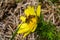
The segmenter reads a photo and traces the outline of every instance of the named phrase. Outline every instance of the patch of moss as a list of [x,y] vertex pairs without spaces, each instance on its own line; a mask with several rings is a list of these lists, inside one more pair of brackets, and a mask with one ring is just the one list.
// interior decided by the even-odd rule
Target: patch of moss
[[[41,37],[40,38],[39,40],[60,40],[57,35],[58,35],[56,31],[56,26],[50,22],[48,22],[44,21],[44,18],[42,14],[41,13],[40,19],[38,23],[38,26],[36,30],[37,34]],[[37,39],[38,39],[38,38],[37,37]]]

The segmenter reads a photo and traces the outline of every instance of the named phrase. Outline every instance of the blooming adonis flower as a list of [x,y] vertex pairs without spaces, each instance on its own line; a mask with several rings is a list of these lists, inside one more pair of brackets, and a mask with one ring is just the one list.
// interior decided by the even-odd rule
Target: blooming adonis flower
[[38,17],[40,17],[41,7],[41,5],[38,5],[36,9],[36,11],[33,6],[27,6],[27,10],[26,8],[24,11],[25,16],[20,16],[20,20],[22,21],[22,24],[19,24],[18,27],[19,29],[17,33],[20,34],[24,34],[23,37],[25,37],[30,33],[35,31],[37,27]]

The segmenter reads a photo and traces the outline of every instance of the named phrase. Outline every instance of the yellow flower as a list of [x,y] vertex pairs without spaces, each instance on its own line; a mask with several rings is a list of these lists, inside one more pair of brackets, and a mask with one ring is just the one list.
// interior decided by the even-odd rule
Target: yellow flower
[[26,21],[26,17],[25,16],[21,16],[20,19],[23,23],[24,22]]
[[36,11],[38,17],[39,15],[40,17],[41,7],[39,4]]
[[35,10],[34,12],[34,7],[33,6],[29,6],[28,5],[29,15],[36,15]]
[[36,15],[35,10],[34,12],[34,7],[30,6],[28,6],[27,10],[26,8],[24,12],[27,17],[30,15]]
[[[20,24],[18,25],[19,29],[18,32],[17,32],[18,34],[24,34],[23,37],[26,37],[29,33],[34,32],[36,29],[37,27],[38,18],[40,16],[40,12],[41,12],[41,5],[38,5],[36,11],[33,6],[28,6],[27,9],[24,10],[24,14],[25,14],[25,16],[20,16],[20,20],[22,20],[22,25]],[[25,17],[25,16],[27,16]],[[21,26],[20,25],[21,25]]]
[[27,23],[24,23],[20,26],[20,24],[17,26],[20,27],[20,28],[18,32],[17,31],[18,35],[20,33],[21,34],[29,31],[29,28]]
[[31,18],[31,20],[29,24],[28,24],[31,32],[34,32],[37,26],[37,19],[35,18]]
[[40,16],[41,9],[41,5],[38,5],[36,11],[35,11],[33,6],[28,6],[27,10],[26,8],[24,12],[26,16],[33,15],[34,15]]
[[[23,37],[23,38],[26,37],[29,33],[34,32],[37,26],[37,19],[35,18],[31,18],[29,23],[23,23],[22,25],[20,24],[17,26],[21,28],[18,29],[20,30],[16,33],[20,34],[24,34]],[[21,25],[22,26],[20,26],[20,25]]]
[[24,12],[27,17],[29,16],[29,10],[27,9],[26,8]]

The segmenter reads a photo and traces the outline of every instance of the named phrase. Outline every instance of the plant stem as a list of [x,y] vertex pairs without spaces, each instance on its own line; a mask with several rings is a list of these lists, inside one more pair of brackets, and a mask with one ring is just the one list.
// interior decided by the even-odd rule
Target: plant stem
[[22,24],[16,29],[16,30],[13,34],[11,39],[9,40],[13,40],[17,33],[19,29]]

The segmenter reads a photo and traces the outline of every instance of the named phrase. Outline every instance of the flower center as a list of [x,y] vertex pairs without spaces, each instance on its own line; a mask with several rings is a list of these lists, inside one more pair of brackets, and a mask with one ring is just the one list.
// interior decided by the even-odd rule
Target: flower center
[[29,23],[31,21],[32,23],[32,20],[31,19],[36,17],[33,15],[31,15],[26,18],[26,22]]

